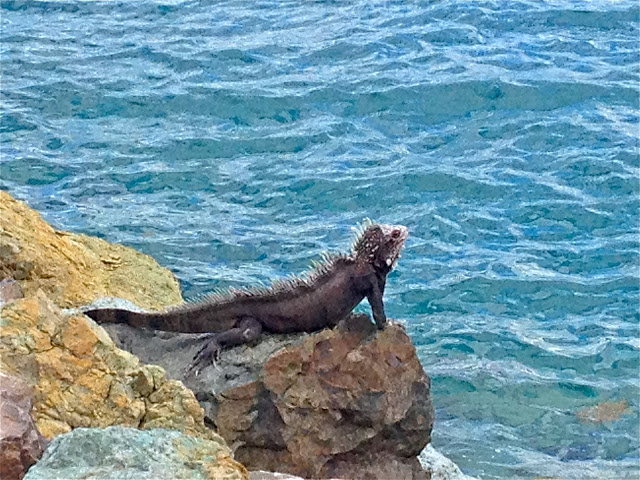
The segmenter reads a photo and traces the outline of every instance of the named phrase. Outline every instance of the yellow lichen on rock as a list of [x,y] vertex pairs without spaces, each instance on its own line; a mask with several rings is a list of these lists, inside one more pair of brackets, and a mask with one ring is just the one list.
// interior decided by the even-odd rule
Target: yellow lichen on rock
[[0,278],[15,278],[19,283],[26,297],[34,295],[40,288],[57,305],[63,307],[75,307],[91,303],[95,299],[103,296],[126,298],[144,308],[159,309],[182,302],[179,284],[172,273],[161,266],[151,257],[119,244],[112,244],[95,237],[58,231],[42,219],[40,214],[4,191],[0,191]]
[[230,480],[239,478],[248,479],[248,473],[245,467],[230,456],[230,452],[227,446],[223,443],[221,448],[220,444],[195,440],[189,437],[178,437],[173,440],[173,444],[176,449],[177,453],[187,461],[196,465],[208,479],[215,480]]
[[215,433],[204,426],[204,412],[191,392],[180,381],[167,379],[164,372],[160,367],[141,364],[135,356],[117,348],[102,328],[83,315],[65,315],[41,291],[34,297],[22,299],[7,304],[1,311],[2,325],[0,332],[0,370],[21,376],[35,388],[33,417],[41,433],[49,439],[78,427],[103,427],[111,425],[120,425],[144,428],[160,427],[177,429],[189,434],[207,438],[219,438]]
[[145,398],[146,408],[144,423],[144,428],[170,428],[180,430],[188,434],[201,436],[202,428],[204,424],[204,412],[191,390],[187,390],[179,380],[166,380]]

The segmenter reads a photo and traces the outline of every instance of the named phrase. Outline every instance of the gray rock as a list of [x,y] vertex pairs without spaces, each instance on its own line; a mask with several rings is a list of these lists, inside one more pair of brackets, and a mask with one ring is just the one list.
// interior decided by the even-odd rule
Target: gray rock
[[249,480],[305,480],[300,477],[276,472],[254,471],[249,473]]
[[205,416],[209,419],[215,418],[218,404],[217,396],[226,389],[242,385],[256,380],[266,359],[279,350],[302,340],[304,334],[265,336],[254,346],[240,346],[224,350],[219,361],[215,365],[205,368],[196,376],[189,374],[187,369],[196,353],[207,341],[201,334],[189,334],[157,331],[149,329],[142,329],[124,325],[102,325],[117,345],[139,357],[143,362],[162,366],[166,371],[168,377],[181,380],[187,387],[193,391],[205,411]]
[[76,314],[93,309],[106,308],[119,308],[137,312],[145,312],[145,310],[129,300],[115,297],[102,297],[97,299],[90,304],[80,307],[63,309],[64,312],[68,314]]
[[211,441],[185,435],[178,431],[161,429],[140,430],[124,427],[108,427],[106,428],[78,428],[69,433],[58,436],[53,440],[40,461],[28,471],[25,480],[78,480],[82,479],[107,480],[150,480],[165,480],[184,479],[205,480],[216,476],[211,466],[216,462],[217,446]]
[[421,453],[418,457],[422,465],[426,470],[431,472],[431,480],[478,480],[474,477],[471,477],[464,474],[455,463],[445,456],[438,452],[429,444]]

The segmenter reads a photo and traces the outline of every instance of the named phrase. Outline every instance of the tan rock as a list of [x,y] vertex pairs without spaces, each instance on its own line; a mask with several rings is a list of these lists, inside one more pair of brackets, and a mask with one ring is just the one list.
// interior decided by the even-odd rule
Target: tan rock
[[82,315],[70,316],[64,314],[40,291],[35,298],[21,299],[6,305],[2,310],[2,329],[0,333],[0,369],[26,379],[35,389],[33,417],[41,433],[49,439],[79,426],[94,427],[121,425],[145,428],[162,427],[177,429],[190,434],[207,438],[218,436],[203,425],[203,411],[191,391],[175,380],[168,380],[160,367],[144,365],[134,356],[117,348],[103,329]]
[[106,296],[125,298],[145,308],[157,309],[181,303],[182,299],[178,282],[170,271],[162,267],[152,258],[125,246],[109,243],[98,238],[56,230],[41,218],[40,214],[4,191],[0,191],[0,278],[12,278],[17,280],[25,297],[33,296],[40,288],[57,305],[63,307],[75,307],[91,303],[95,299]]

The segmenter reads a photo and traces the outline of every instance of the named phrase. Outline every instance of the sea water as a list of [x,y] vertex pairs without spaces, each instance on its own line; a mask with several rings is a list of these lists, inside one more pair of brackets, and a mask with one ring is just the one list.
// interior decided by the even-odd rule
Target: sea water
[[[302,271],[324,251],[347,249],[353,227],[365,217],[409,226],[412,235],[385,294],[388,315],[405,323],[431,381],[436,418],[432,445],[457,462],[466,473],[489,479],[543,476],[570,478],[638,478],[639,448],[639,134],[639,7],[636,1],[259,1],[1,1],[2,45],[1,186],[42,212],[56,226],[128,244],[150,254],[178,275],[187,299],[214,288],[253,284]],[[609,417],[589,421],[585,412],[601,412],[615,410]]]

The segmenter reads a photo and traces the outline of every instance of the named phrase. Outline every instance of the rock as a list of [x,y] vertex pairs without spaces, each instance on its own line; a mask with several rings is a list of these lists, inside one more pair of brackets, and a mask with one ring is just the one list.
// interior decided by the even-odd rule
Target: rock
[[[420,453],[419,460],[423,467],[430,475],[430,480],[479,480],[473,477],[464,474],[455,463],[434,449],[430,444]],[[257,471],[253,471],[249,473],[249,480],[303,480],[302,477],[295,476],[275,472]]]
[[146,361],[159,363],[193,390],[205,408],[208,419],[229,443],[237,446],[236,458],[252,470],[278,471],[304,477],[327,478],[415,479],[428,477],[416,457],[429,441],[433,420],[433,409],[430,399],[430,381],[421,366],[412,343],[401,325],[392,323],[383,331],[377,331],[366,315],[352,315],[337,328],[316,333],[266,336],[255,346],[241,346],[225,350],[217,366],[204,369],[198,377],[185,376],[186,368],[202,342],[191,335],[137,329],[123,325],[108,325],[107,329],[117,343]]
[[49,439],[78,427],[103,427],[111,425],[123,425],[144,428],[167,427],[205,438],[220,440],[218,436],[203,424],[204,413],[194,396],[180,381],[167,379],[163,368],[151,365],[142,365],[137,358],[125,351],[118,349],[103,329],[83,315],[64,315],[41,291],[34,297],[17,300],[4,306],[1,311],[2,325],[0,332],[0,369],[25,379],[35,389],[33,417],[40,432]]
[[0,305],[16,299],[25,297],[19,284],[15,279],[11,278],[3,278],[0,282]]
[[33,420],[44,437],[52,438],[78,427],[105,427],[111,425],[123,425],[146,429],[161,427],[176,429],[214,443],[225,453],[217,468],[209,462],[207,469],[221,468],[219,478],[237,478],[245,470],[231,458],[230,451],[220,436],[204,425],[204,412],[192,393],[180,381],[167,379],[164,369],[153,365],[144,365],[134,356],[117,348],[103,329],[79,312],[64,313],[58,307],[77,307],[106,296],[122,297],[144,307],[156,309],[182,302],[179,286],[174,276],[151,258],[124,246],[111,244],[96,238],[57,231],[43,221],[39,214],[0,190],[0,280],[0,298],[4,303],[0,318],[0,371],[18,375],[34,388]]
[[616,421],[625,414],[630,412],[629,403],[623,399],[616,402],[615,401],[603,402],[590,407],[586,407],[578,410],[576,413],[577,418],[582,422],[587,423],[600,423]]
[[251,471],[253,472],[249,472],[249,480],[304,480],[300,477],[290,475],[277,472],[255,471]]
[[150,257],[125,246],[109,243],[98,238],[55,230],[36,212],[4,191],[0,191],[0,278],[12,278],[18,281],[26,297],[34,296],[40,288],[57,305],[63,307],[73,307],[87,304],[99,297],[109,296],[126,298],[146,308],[157,309],[182,302],[179,285],[174,275]]
[[419,459],[424,468],[431,473],[431,480],[477,480],[476,478],[465,475],[455,463],[448,458],[438,452],[429,444],[420,454]]
[[171,480],[175,479],[248,480],[248,474],[242,466],[230,458],[230,452],[227,446],[218,442],[185,435],[175,430],[157,429],[142,431],[136,429],[121,427],[101,428],[78,428],[53,440],[40,461],[25,475],[25,480],[77,480],[90,478],[95,480],[138,479]]
[[27,469],[39,459],[46,446],[46,441],[37,430],[30,414],[32,405],[32,389],[19,378],[5,375],[0,372],[0,477],[4,480],[18,480],[22,479]]

